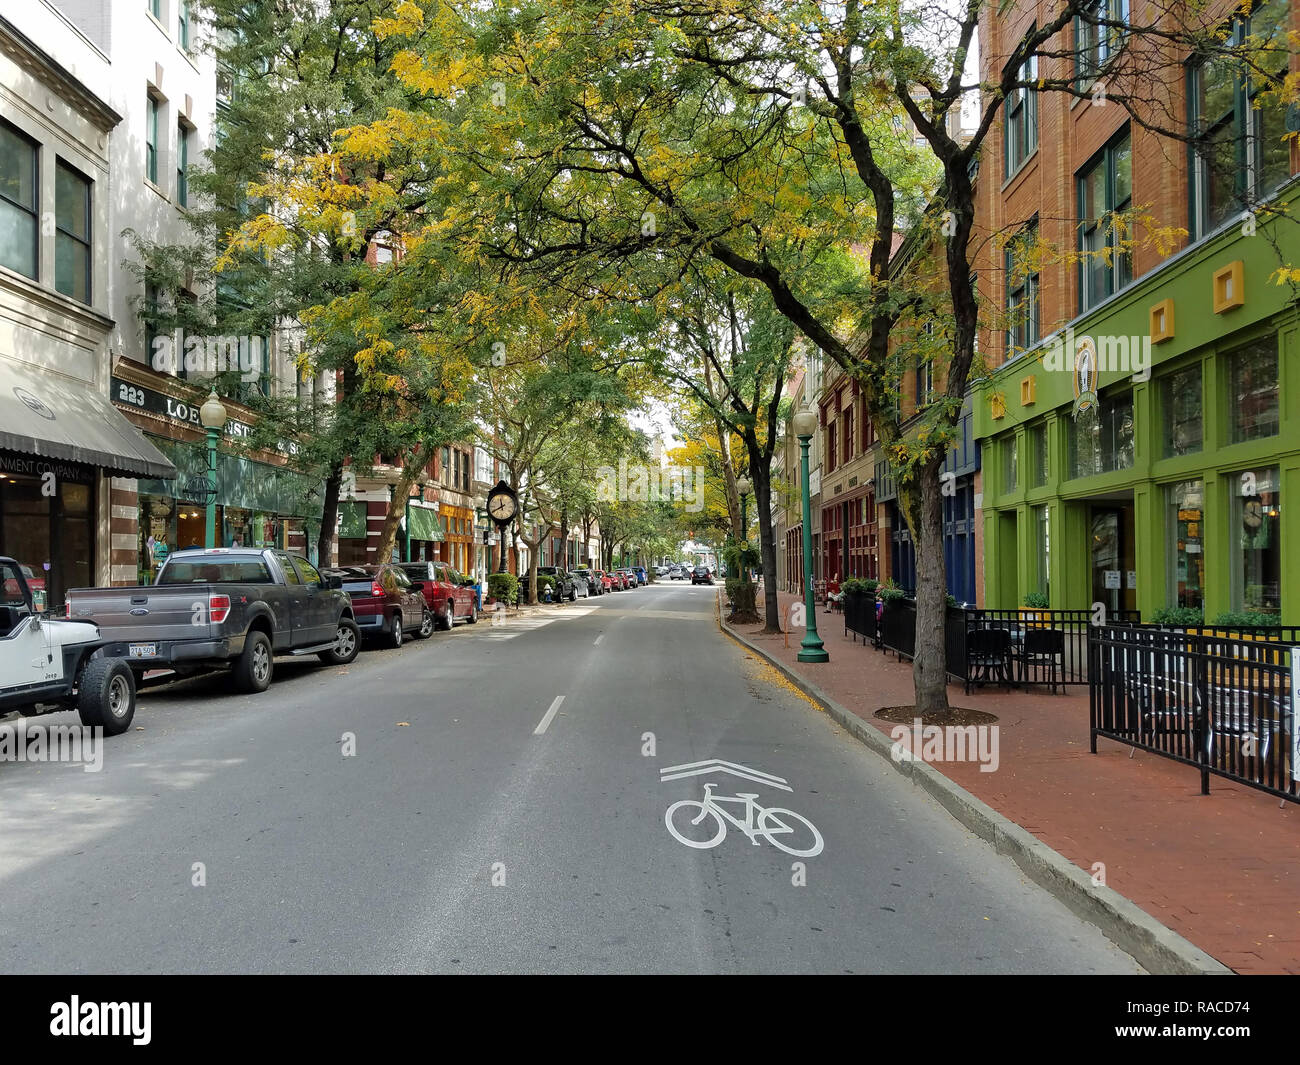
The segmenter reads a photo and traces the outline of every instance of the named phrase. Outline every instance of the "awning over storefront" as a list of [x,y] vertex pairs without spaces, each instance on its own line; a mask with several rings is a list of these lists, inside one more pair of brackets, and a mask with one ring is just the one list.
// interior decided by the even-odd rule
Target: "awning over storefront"
[[0,448],[47,458],[86,464],[128,476],[171,477],[177,473],[173,465],[112,405],[107,396],[96,393],[91,386],[16,362],[0,359]]
[[409,511],[410,528],[409,532],[411,540],[440,542],[444,540],[444,533],[437,512],[431,508],[422,507],[416,504],[411,504]]
[[[219,450],[216,457],[217,489],[216,504],[272,513],[285,517],[318,514],[323,490],[319,480],[284,467],[267,465],[244,456]],[[143,495],[157,495],[189,500],[195,498],[207,482],[207,454],[204,445],[155,439],[157,445],[174,466],[171,478],[140,481],[139,492]]]

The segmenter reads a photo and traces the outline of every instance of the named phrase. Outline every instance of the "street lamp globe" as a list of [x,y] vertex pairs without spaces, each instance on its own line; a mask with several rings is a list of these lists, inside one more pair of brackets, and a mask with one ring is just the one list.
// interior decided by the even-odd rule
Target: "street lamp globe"
[[792,425],[795,435],[801,439],[810,438],[816,432],[817,424],[816,414],[811,410],[805,408],[796,413],[792,419]]
[[227,410],[221,402],[214,389],[200,408],[200,422],[206,429],[219,430],[225,427],[227,419]]
[[752,486],[750,479],[742,475],[736,482],[736,488],[741,495],[746,495],[750,493]]

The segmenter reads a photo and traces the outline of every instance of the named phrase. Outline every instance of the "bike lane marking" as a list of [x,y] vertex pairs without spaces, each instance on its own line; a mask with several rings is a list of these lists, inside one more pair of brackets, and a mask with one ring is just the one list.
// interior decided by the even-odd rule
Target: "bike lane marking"
[[540,735],[545,733],[556,713],[559,707],[565,699],[565,695],[559,695],[554,700],[538,725],[534,731],[534,735]]
[[599,634],[594,641],[593,646],[598,646],[604,638],[604,633]]

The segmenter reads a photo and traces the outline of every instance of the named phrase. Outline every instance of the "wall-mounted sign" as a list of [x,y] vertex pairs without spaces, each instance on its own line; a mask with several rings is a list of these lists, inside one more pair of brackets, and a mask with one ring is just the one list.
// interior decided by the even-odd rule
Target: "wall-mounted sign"
[[1091,409],[1097,402],[1096,391],[1099,373],[1096,347],[1091,337],[1083,336],[1077,341],[1075,355],[1073,382],[1073,389],[1075,398],[1073,412],[1075,417]]
[[1121,571],[1117,570],[1106,570],[1104,573],[1104,585],[1107,590],[1117,590],[1121,588]]
[[[112,400],[115,404],[126,409],[147,411],[202,431],[203,427],[200,416],[200,405],[192,404],[163,393],[113,377],[111,381],[110,392]],[[253,425],[230,417],[225,428],[225,435],[236,439],[249,438],[253,433]],[[292,442],[281,441],[276,443],[276,450],[291,455],[298,453],[298,445]]]

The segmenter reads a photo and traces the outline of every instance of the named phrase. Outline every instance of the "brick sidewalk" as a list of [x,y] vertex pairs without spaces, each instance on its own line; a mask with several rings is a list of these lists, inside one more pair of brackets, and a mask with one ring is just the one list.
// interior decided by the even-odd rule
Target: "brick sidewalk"
[[[1070,694],[1053,696],[1048,688],[1008,691],[993,685],[966,695],[961,685],[949,686],[951,703],[995,713],[999,719],[1000,767],[984,774],[975,763],[935,763],[935,768],[1085,870],[1104,862],[1107,884],[1173,930],[1241,974],[1300,973],[1300,808],[1212,776],[1210,796],[1201,796],[1199,771],[1163,758],[1100,739],[1096,756],[1089,753],[1089,710],[1086,689],[1069,688]],[[802,628],[785,636],[758,636],[761,625],[735,627],[738,633],[800,675],[805,675],[836,701],[886,734],[894,727],[871,716],[880,707],[913,703],[911,665],[845,636],[842,615],[818,606],[817,625],[831,660],[824,664],[796,662]],[[783,613],[797,597],[779,593]]]

